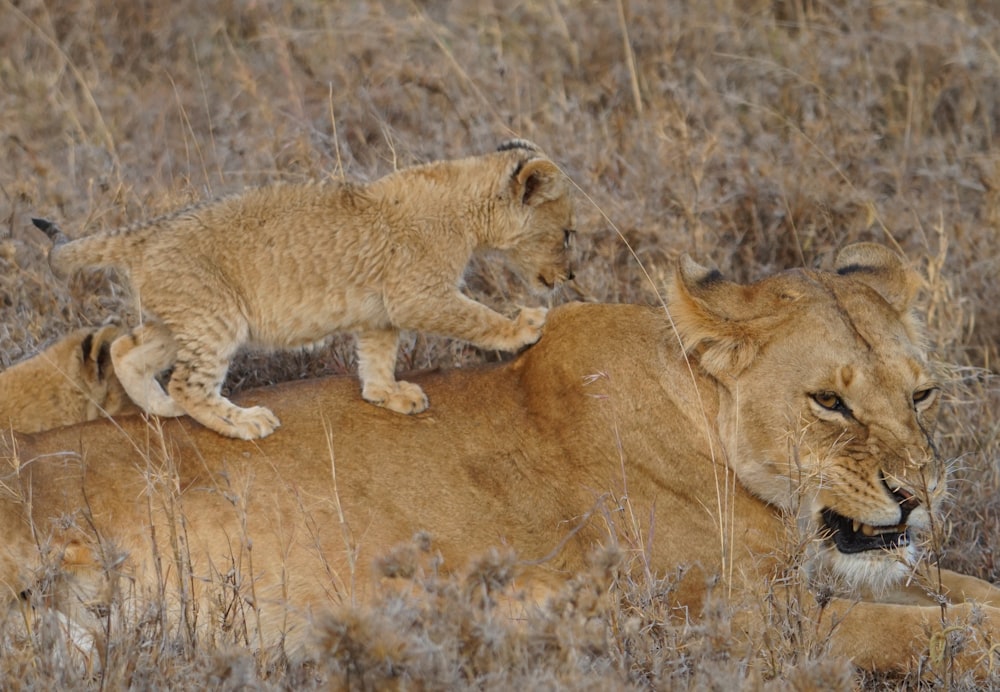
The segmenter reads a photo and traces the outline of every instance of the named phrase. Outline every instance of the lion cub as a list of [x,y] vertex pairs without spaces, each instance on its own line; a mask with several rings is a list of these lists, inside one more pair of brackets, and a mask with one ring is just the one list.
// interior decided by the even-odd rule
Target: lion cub
[[31,357],[14,364],[0,372],[0,429],[32,433],[108,416],[136,412],[135,408],[116,376],[111,362],[110,347],[126,330],[115,324],[74,330]]
[[[486,349],[514,350],[539,340],[546,313],[545,308],[524,308],[511,320],[460,293],[459,286],[472,253],[480,247],[504,251],[515,269],[535,290],[550,290],[573,276],[570,258],[573,218],[568,179],[533,143],[514,139],[490,154],[411,167],[366,184],[340,183],[270,186],[188,208],[139,225],[69,241],[53,223],[34,220],[54,241],[49,263],[60,276],[89,265],[125,268],[146,322],[114,342],[111,353],[116,373],[129,396],[149,413],[164,416],[188,415],[223,435],[245,439],[265,438],[280,425],[275,415],[265,407],[238,408],[219,393],[232,357],[244,345],[265,349],[294,348],[317,343],[336,331],[355,332],[362,396],[366,401],[407,415],[425,410],[429,402],[419,386],[394,379],[399,330],[419,330],[462,339]],[[154,377],[172,365],[173,370],[166,393]]]

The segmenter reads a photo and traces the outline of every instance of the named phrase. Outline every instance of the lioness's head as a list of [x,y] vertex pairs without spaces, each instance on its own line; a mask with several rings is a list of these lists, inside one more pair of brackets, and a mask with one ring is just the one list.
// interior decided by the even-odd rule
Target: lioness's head
[[97,328],[80,328],[63,337],[39,353],[0,372],[0,426],[20,432],[31,433],[95,419],[101,416],[137,411],[115,375],[110,358],[110,343],[125,331],[115,324]]
[[944,471],[932,441],[940,390],[926,360],[921,328],[910,308],[920,280],[895,253],[878,244],[864,243],[847,247],[837,256],[835,272],[792,270],[746,286],[733,283],[685,258],[680,262],[671,290],[669,309],[685,348],[699,368],[720,382],[722,392],[719,427],[727,463],[751,492],[809,522],[817,531],[814,565],[830,571],[853,588],[887,586],[904,574],[915,553],[913,529],[927,528],[944,492]]
[[548,292],[574,277],[573,260],[573,241],[576,234],[569,181],[565,174],[533,144],[524,140],[512,140],[502,144],[497,151],[507,171],[507,181],[503,184],[498,201],[503,210],[497,216],[499,242],[495,246],[505,251],[515,270],[536,293]]

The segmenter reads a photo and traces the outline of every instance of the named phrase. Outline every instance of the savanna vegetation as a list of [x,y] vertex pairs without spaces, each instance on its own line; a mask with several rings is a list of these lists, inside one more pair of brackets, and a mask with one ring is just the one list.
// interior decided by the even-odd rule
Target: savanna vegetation
[[[928,280],[922,292],[932,348],[948,386],[938,444],[953,468],[952,495],[939,552],[944,566],[1000,582],[1000,388],[995,374],[1000,333],[1000,8],[991,0],[751,0],[571,2],[567,0],[475,1],[230,1],[0,0],[0,367],[8,366],[74,326],[137,317],[120,279],[111,273],[82,273],[67,284],[53,277],[46,264],[47,238],[30,224],[31,215],[57,220],[72,236],[123,225],[202,199],[273,181],[334,178],[373,179],[403,165],[488,151],[512,135],[533,140],[563,167],[577,185],[581,262],[574,287],[563,289],[551,303],[574,299],[657,304],[663,274],[682,251],[741,281],[793,266],[828,266],[838,247],[861,239],[888,243],[923,268]],[[322,625],[323,660],[304,665],[221,642],[195,642],[140,626],[110,636],[111,664],[85,673],[39,638],[3,642],[0,670],[4,687],[294,689],[312,686],[523,689],[704,688],[882,689],[917,680],[874,677],[824,653],[789,607],[773,638],[738,645],[724,606],[688,622],[665,611],[671,575],[622,574],[610,549],[550,604],[522,622],[510,622],[476,587],[458,581],[415,584],[411,592]],[[347,337],[314,354],[243,355],[230,373],[228,390],[352,370],[352,345]],[[462,344],[419,334],[403,344],[401,368],[458,367],[497,358]],[[468,275],[468,293],[495,307],[538,303],[493,257],[483,257]],[[504,584],[513,558],[499,553],[482,557],[474,584]],[[387,565],[421,551],[418,545],[386,557]],[[937,683],[972,687],[974,682],[958,677]]]

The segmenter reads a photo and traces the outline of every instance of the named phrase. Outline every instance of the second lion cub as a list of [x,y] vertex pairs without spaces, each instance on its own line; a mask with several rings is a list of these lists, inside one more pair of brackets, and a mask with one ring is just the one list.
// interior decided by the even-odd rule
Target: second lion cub
[[[147,321],[113,343],[111,354],[117,375],[131,398],[148,412],[162,416],[188,415],[223,435],[245,439],[266,437],[280,425],[275,415],[265,407],[239,408],[220,394],[231,358],[244,345],[267,349],[302,347],[320,341],[335,331],[355,332],[363,399],[403,414],[419,413],[429,405],[420,386],[394,379],[399,330],[418,330],[459,338],[486,349],[514,350],[539,340],[546,313],[545,308],[525,308],[512,320],[463,295],[459,289],[466,266],[477,247],[504,250],[516,271],[536,290],[548,290],[571,278],[570,243],[574,231],[569,182],[557,166],[528,141],[512,140],[491,154],[409,167],[367,184],[338,183],[271,186],[196,206],[139,225],[68,241],[53,223],[34,220],[55,242],[49,258],[54,271],[62,275],[87,266],[115,266],[125,269]],[[166,393],[154,377],[172,365],[173,370]]]

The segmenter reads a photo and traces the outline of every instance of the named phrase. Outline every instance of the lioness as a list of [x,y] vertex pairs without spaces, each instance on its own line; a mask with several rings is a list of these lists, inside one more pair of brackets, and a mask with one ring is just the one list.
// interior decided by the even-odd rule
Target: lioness
[[[512,351],[539,339],[546,314],[545,308],[522,308],[516,320],[507,318],[460,293],[461,278],[474,251],[484,247],[503,251],[534,290],[550,290],[573,276],[569,250],[574,228],[568,179],[530,142],[512,140],[492,154],[407,168],[368,184],[277,185],[204,204],[135,226],[68,242],[57,226],[36,218],[35,223],[55,240],[49,262],[60,276],[90,265],[124,267],[148,321],[112,346],[112,360],[127,393],[148,412],[164,417],[187,414],[222,435],[246,439],[265,438],[280,424],[267,407],[237,408],[219,393],[233,354],[244,344],[266,349],[303,347],[321,341],[337,330],[355,332],[363,399],[404,415],[423,411],[429,404],[420,386],[394,379],[399,330],[425,331],[466,340],[482,348]],[[172,365],[167,395],[154,377]]]
[[125,331],[115,324],[97,328],[80,328],[66,335],[37,354],[13,365],[0,373],[0,427],[26,433],[30,433],[98,418],[102,415],[112,416],[137,410],[124,391],[114,372],[110,356],[110,346]]
[[[406,418],[361,405],[348,380],[339,378],[291,383],[253,393],[283,417],[288,433],[248,446],[215,435],[181,418],[151,429],[139,418],[103,421],[8,441],[19,464],[2,481],[0,578],[10,599],[60,605],[81,628],[114,592],[128,598],[137,614],[165,595],[191,622],[228,624],[239,611],[254,644],[305,642],[310,614],[366,597],[378,582],[372,559],[422,529],[431,532],[444,570],[460,570],[468,558],[500,543],[515,548],[523,562],[522,583],[538,594],[581,568],[591,547],[615,539],[616,516],[635,517],[633,567],[680,575],[669,597],[681,617],[698,617],[709,587],[737,603],[766,583],[779,592],[800,563],[822,598],[799,603],[833,650],[870,669],[907,669],[927,653],[950,624],[972,615],[993,642],[1000,638],[1000,590],[980,580],[943,570],[917,570],[918,540],[936,516],[945,487],[944,467],[931,442],[940,390],[926,362],[920,324],[910,312],[916,278],[897,256],[880,245],[860,244],[843,249],[832,272],[798,269],[739,286],[685,258],[669,287],[668,310],[628,305],[571,304],[551,311],[545,338],[507,365],[425,374],[417,379],[437,403],[427,414]],[[62,570],[40,570],[39,544]],[[762,629],[758,608],[744,622],[750,636]],[[785,561],[791,531],[804,554]],[[972,654],[955,659],[963,666],[978,664]]]

